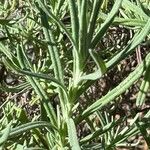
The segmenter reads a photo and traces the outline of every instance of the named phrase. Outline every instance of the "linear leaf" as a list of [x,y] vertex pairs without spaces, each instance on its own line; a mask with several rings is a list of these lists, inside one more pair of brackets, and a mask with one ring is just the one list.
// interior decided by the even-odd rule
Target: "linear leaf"
[[37,1],[44,12],[52,19],[53,19],[54,22],[61,27],[61,28],[65,33],[70,40],[73,46],[76,47],[76,45],[71,35],[63,23],[55,16],[53,14],[49,9],[47,9],[45,5],[39,0],[37,0]]
[[93,39],[91,45],[92,50],[101,39],[106,32],[109,27],[113,21],[115,16],[119,9],[123,0],[116,0],[114,5],[106,20],[105,21],[101,26],[97,33]]
[[136,121],[136,124],[137,126],[140,131],[140,132],[144,138],[148,146],[149,148],[150,146],[150,136],[147,131],[147,128],[144,126],[140,125],[138,121]]
[[97,52],[90,49],[89,52],[91,56],[96,64],[99,70],[101,75],[103,75],[106,71],[107,69],[104,61]]
[[125,8],[127,8],[136,14],[142,17],[147,20],[147,19],[150,17],[146,15],[141,8],[134,4],[128,0],[123,0],[122,6]]
[[[129,18],[117,17],[117,15],[114,19],[113,23],[111,24],[116,25],[123,25],[129,27],[129,26],[133,27],[131,26],[136,27],[134,26],[139,27],[141,26],[141,27],[145,26],[145,25],[147,21],[145,20],[143,20],[135,18],[136,19]],[[99,20],[97,21],[101,21],[101,18],[103,20],[107,20],[105,19],[109,16],[108,15],[102,12],[101,12],[99,16],[100,16]]]
[[72,150],[81,150],[79,144],[77,137],[77,134],[75,124],[72,118],[69,118],[67,123],[68,127],[69,140],[71,147]]
[[86,75],[83,75],[80,79],[80,81],[85,80],[95,80],[99,79],[102,75],[100,71],[98,70],[94,72]]
[[1,137],[0,138],[0,146],[2,146],[7,140],[9,136],[11,129],[11,121],[3,131],[3,133]]
[[110,68],[116,64],[121,60],[123,59],[131,53],[132,53],[135,48],[143,41],[150,31],[150,19],[149,19],[142,30],[141,29],[140,33],[135,35],[133,39],[122,51],[117,54],[110,60],[106,63],[106,65],[109,69]]
[[[19,67],[13,64],[11,60],[4,58],[3,59],[4,64],[5,64],[15,71],[24,75],[24,74],[27,75],[28,75],[27,78],[28,81],[34,89],[37,94],[39,95],[41,100],[42,100],[42,104],[43,104],[47,112],[47,114],[51,121],[53,121],[53,124],[57,125],[56,124],[56,118],[54,110],[51,104],[49,103],[48,102],[49,99],[47,95],[43,89],[38,81],[34,78],[31,77],[35,77],[35,73],[34,75],[33,73],[29,71],[25,71],[19,68]],[[55,79],[57,83],[57,81],[55,78],[54,81]],[[45,77],[44,79],[46,79]],[[41,75],[40,76],[41,78]],[[59,81],[58,82],[59,84]]]
[[[59,47],[55,46],[48,45],[48,51],[50,58],[51,59],[54,71],[55,78],[61,83],[64,88],[64,79],[63,70],[61,64],[61,63],[59,55],[58,48]],[[44,11],[42,8],[38,10],[40,10],[42,25],[43,23],[43,29],[46,40],[53,42],[55,42],[55,38],[51,29],[50,30],[50,26],[48,20],[48,14],[45,13],[49,10],[46,10]],[[67,96],[66,98],[67,93],[65,89],[60,89],[63,87],[59,88],[58,89],[59,97],[62,110],[63,110],[64,113],[66,110],[64,105],[68,103],[68,101]],[[44,9],[47,9],[46,8],[42,2],[41,4],[43,8],[44,6]],[[68,30],[65,27],[64,25],[64,29]],[[51,11],[50,14],[51,16]],[[59,21],[58,19],[57,21]],[[61,25],[61,22],[60,23]]]
[[8,92],[15,92],[15,93],[20,91],[23,90],[30,88],[31,88],[30,84],[27,82],[23,82],[25,83],[20,83],[19,85],[15,86],[8,86],[7,84],[3,83],[1,84],[0,89],[1,90]]
[[96,137],[100,137],[101,136],[108,131],[114,127],[119,125],[123,120],[125,118],[121,118],[121,119],[116,120],[118,121],[113,121],[109,123],[105,126],[88,135],[82,139],[80,141],[81,145],[82,144],[89,142],[91,140],[95,139]]
[[142,106],[144,104],[146,95],[148,91],[150,84],[150,66],[149,66],[146,71],[144,77],[144,78],[141,84],[138,95],[136,101],[136,106]]
[[101,6],[103,1],[101,0],[95,0],[94,2],[92,11],[89,23],[88,29],[88,33],[87,38],[88,38],[88,42],[87,45],[89,43],[90,45],[93,36],[96,23],[96,22],[99,12]]
[[150,61],[150,52],[146,57],[144,61],[131,73],[130,74],[126,79],[121,82],[118,86],[109,92],[104,96],[100,99],[98,100],[85,110],[83,111],[82,116],[84,118],[97,110],[98,110],[113,100],[118,96],[121,94],[128,88],[142,75],[145,68],[146,67],[149,65]]
[[5,47],[1,42],[0,44],[0,51],[10,59],[12,59],[12,54],[10,50]]
[[[50,123],[43,121],[33,121],[35,122],[31,122],[24,124],[23,124],[17,127],[11,129],[11,131],[9,135],[9,140],[11,138],[15,138],[13,137],[19,135],[17,134],[22,134],[22,133],[26,132],[35,128],[41,128],[46,127],[50,129],[51,130],[57,130],[55,131],[59,130],[54,126],[50,125]],[[5,131],[3,130],[2,132],[1,130],[1,134]]]
[[76,45],[78,43],[78,39],[79,27],[79,22],[77,12],[77,8],[75,4],[76,2],[73,0],[68,0],[69,5],[70,9],[71,23],[72,32],[73,36],[72,34],[74,40],[75,40]]
[[97,52],[90,49],[89,48],[89,52],[91,56],[96,64],[98,68],[98,70],[97,70],[93,73],[88,74],[81,77],[80,80],[80,81],[83,80],[96,80],[100,78],[106,71],[107,70],[106,65],[104,61],[99,55]]
[[39,78],[52,81],[53,82],[59,86],[65,91],[66,91],[66,86],[65,88],[63,84],[62,84],[56,79],[45,74],[40,73],[42,74],[32,72],[28,70],[24,70],[19,68],[19,67],[13,65],[10,60],[6,59],[8,60],[5,59],[3,60],[4,62],[5,63],[16,71],[22,74],[24,74],[30,76]]
[[86,40],[87,30],[87,21],[86,19],[87,15],[86,17],[87,11],[87,0],[82,0],[81,5],[81,12],[79,18],[79,54],[80,54],[82,59],[85,59],[87,54]]

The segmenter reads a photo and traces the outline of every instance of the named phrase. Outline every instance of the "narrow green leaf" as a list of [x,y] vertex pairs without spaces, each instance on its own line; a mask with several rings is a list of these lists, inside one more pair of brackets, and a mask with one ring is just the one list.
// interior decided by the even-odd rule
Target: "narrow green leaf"
[[81,10],[79,18],[79,55],[80,55],[79,57],[81,58],[80,61],[81,59],[80,63],[83,62],[84,64],[84,59],[86,58],[87,54],[86,39],[87,39],[86,34],[87,36],[87,15],[86,17],[87,13],[87,0],[82,0],[81,5]]
[[18,92],[22,90],[27,90],[25,89],[31,88],[30,84],[26,82],[20,84],[16,86],[11,87],[13,86],[8,86],[7,84],[3,83],[0,85],[0,90],[2,90],[6,92],[14,92],[14,93]]
[[62,84],[56,79],[45,74],[39,73],[41,74],[37,73],[31,72],[27,70],[18,69],[20,70],[16,70],[20,73],[23,74],[30,76],[39,78],[51,81],[53,82],[61,88],[67,93],[67,91],[66,87]]
[[84,118],[97,110],[101,109],[104,106],[113,100],[118,96],[121,94],[128,88],[142,75],[145,68],[149,66],[150,60],[150,52],[146,57],[144,61],[125,79],[115,88],[109,92],[104,96],[100,99],[98,100],[90,106],[85,110],[84,110],[82,114],[82,118]]
[[137,0],[137,2],[139,5],[137,6],[141,6],[140,7],[144,14],[145,14],[150,17],[150,10],[148,9],[148,5],[144,6],[146,5],[142,5],[144,4],[139,0]]
[[11,121],[3,131],[3,133],[1,137],[0,138],[0,146],[3,146],[4,144],[7,140],[10,134],[11,128]]
[[100,78],[106,71],[107,70],[106,65],[104,61],[99,55],[97,52],[90,49],[89,52],[91,56],[96,64],[98,68],[98,70],[93,73],[88,74],[81,77],[80,80],[80,81],[85,80],[96,80]]
[[[150,31],[150,19],[149,19],[142,30],[141,29],[140,33],[135,34],[135,35],[132,41],[120,52],[114,56],[107,62],[106,63],[107,70],[109,67],[109,69],[116,65],[117,63],[125,58],[131,53],[133,52],[133,51],[136,47],[137,46],[142,42],[149,33]],[[89,86],[93,84],[94,80],[96,80],[99,75],[98,71],[94,73],[93,73],[88,76],[83,77],[86,79],[90,78],[88,79],[92,79],[88,81],[87,81],[85,85],[83,86],[82,87],[78,93],[78,95],[81,95],[88,87],[89,89]]]
[[149,148],[150,146],[150,136],[147,132],[147,128],[145,126],[141,126],[137,120],[136,123],[136,124],[138,128],[140,131],[140,132],[144,138],[148,146]]
[[[27,75],[26,78],[27,80],[31,85],[34,89],[36,93],[40,96],[42,103],[41,103],[44,107],[47,113],[47,115],[50,119],[51,123],[54,125],[56,125],[56,115],[52,106],[50,102],[49,101],[48,95],[47,94],[43,89],[39,82],[36,78],[33,77],[36,77],[28,74],[24,74]],[[20,65],[22,69],[19,69],[19,67],[16,71],[20,73],[23,73],[24,70],[23,69],[28,70],[26,69],[30,67],[29,71],[29,73],[31,69],[31,74],[33,69],[32,65],[27,56],[24,49],[23,43],[21,43],[21,48],[20,45],[17,47],[17,55]],[[36,75],[36,73],[33,74]]]
[[110,143],[107,147],[107,149],[109,149],[120,143],[124,142],[126,140],[130,137],[138,134],[139,132],[138,128],[135,126],[135,123],[138,118],[139,118],[139,114],[137,113],[133,119],[131,121],[129,125],[124,127],[114,139],[112,139]]
[[87,39],[88,43],[86,44],[90,44],[94,33],[95,25],[96,27],[96,22],[99,12],[101,6],[103,1],[101,0],[95,0],[93,6],[91,15],[88,28],[87,38],[88,40]]
[[35,122],[30,122],[19,126],[11,129],[11,131],[9,135],[9,139],[12,138],[13,138],[19,134],[21,134],[25,132],[29,131],[35,128],[44,128],[45,127],[50,129],[51,130],[56,130],[57,132],[57,128],[55,126],[49,125],[51,124],[43,121],[33,121]]
[[1,42],[0,45],[0,51],[6,56],[10,59],[12,59],[12,54],[10,50],[5,47]]
[[[63,70],[61,64],[60,58],[59,55],[58,48],[59,47],[55,46],[48,45],[48,51],[50,58],[51,59],[54,71],[55,78],[60,82],[60,85],[61,83],[63,87],[59,88],[58,89],[59,96],[61,108],[62,108],[62,112],[66,113],[65,112],[67,111],[65,107],[66,107],[65,104],[66,106],[69,102],[68,103],[67,93],[64,86],[64,79]],[[39,2],[41,6],[42,7],[38,10],[40,10],[42,25],[43,23],[43,29],[45,37],[47,41],[55,42],[55,38],[51,29],[50,28],[49,22],[48,21],[48,17],[47,19],[48,15],[50,18],[52,14],[52,19],[57,23],[63,26],[66,31],[66,33],[67,31],[69,35],[70,34],[62,23],[63,22],[59,22],[59,20],[50,12],[51,13],[47,12],[50,10],[47,10],[46,6],[44,6],[44,4],[39,1]],[[64,89],[61,89],[62,88]]]
[[67,29],[66,28],[64,24],[55,16],[53,14],[49,9],[47,9],[45,5],[39,0],[36,1],[39,3],[39,4],[41,8],[47,15],[48,16],[52,19],[53,19],[53,20],[57,25],[61,27],[61,28],[65,33],[70,40],[73,46],[76,47],[76,45],[71,35]]
[[101,75],[103,75],[106,71],[107,69],[104,61],[97,52],[90,49],[89,52],[91,56],[96,64],[99,70]]
[[141,29],[140,33],[135,35],[133,39],[122,51],[117,54],[110,60],[106,63],[107,68],[111,68],[112,67],[127,56],[131,53],[132,53],[135,48],[142,42],[149,33],[150,31],[150,19],[149,19],[142,30]]
[[58,2],[55,8],[55,12],[56,16],[60,14],[60,9],[61,11],[62,5],[63,5],[65,0],[58,0]]
[[87,74],[88,75],[83,75],[80,79],[80,81],[85,80],[94,80],[92,81],[99,79],[102,75],[100,71],[98,70],[93,73]]
[[76,44],[77,45],[78,45],[78,41],[79,27],[78,12],[77,14],[78,10],[77,12],[76,2],[73,0],[68,0],[69,5],[70,9],[71,22],[72,34],[74,40]]
[[79,142],[78,142],[76,129],[75,124],[72,118],[69,118],[67,122],[68,129],[69,139],[70,145],[72,150],[81,150],[80,145],[79,147]]
[[17,50],[16,50],[17,52],[17,56],[19,63],[21,67],[21,69],[26,68],[26,64],[24,60],[24,58],[21,47],[19,46],[21,45],[17,45]]
[[[129,27],[144,27],[147,21],[145,20],[143,20],[135,18],[136,19],[129,18],[115,17],[113,23],[111,24],[116,25],[123,25]],[[107,20],[105,19],[109,16],[106,14],[101,12],[100,15],[100,17],[98,21],[101,21],[101,18],[103,20]]]
[[116,120],[118,121],[113,121],[109,123],[105,126],[88,135],[82,139],[80,140],[80,144],[83,144],[95,139],[96,137],[100,137],[101,136],[108,131],[114,127],[119,125],[123,120],[125,118],[121,118],[121,119]]
[[145,114],[144,118],[149,118],[150,116],[150,110]]
[[[135,35],[132,41],[120,52],[114,56],[113,56],[111,60],[109,60],[106,64],[107,68],[111,68],[115,65],[120,61],[127,57],[129,54],[133,52],[133,51],[136,47],[136,46],[140,44],[149,33],[150,31],[150,19],[149,19],[142,30],[141,30],[139,34],[135,34]],[[85,85],[85,86],[81,88],[79,95],[80,95],[91,85],[92,85],[94,81],[90,81],[90,79]],[[86,77],[85,79],[86,79],[90,78],[94,80],[95,79],[96,79],[99,74],[98,73],[98,72],[94,73],[93,75],[93,73]]]
[[116,0],[114,5],[106,20],[105,21],[101,26],[97,33],[93,39],[91,44],[91,48],[92,50],[101,39],[106,32],[109,27],[113,21],[115,16],[117,13],[120,7],[123,0]]
[[56,79],[45,74],[40,73],[42,74],[32,72],[28,70],[24,70],[19,68],[18,67],[13,65],[11,61],[7,59],[8,60],[4,59],[4,63],[5,63],[12,68],[14,69],[12,70],[14,70],[24,75],[24,74],[30,76],[39,78],[52,81],[53,82],[59,86],[66,92],[67,91],[65,86],[64,88],[64,85],[62,84]]
[[[31,71],[26,71],[19,68],[19,67],[13,64],[11,60],[3,58],[3,60],[4,64],[5,64],[15,71],[24,75],[24,74],[27,75],[28,75],[27,78],[28,81],[34,89],[37,94],[39,95],[43,105],[44,105],[45,108],[47,112],[47,115],[53,123],[54,124],[56,125],[56,116],[53,108],[51,104],[47,102],[49,101],[49,99],[46,93],[43,89],[38,81],[34,78],[31,77],[36,77],[40,78],[38,77],[45,79],[47,79],[49,78],[50,80],[49,76],[48,78],[44,75],[43,77],[43,75],[41,76],[42,75],[39,76],[35,73],[29,72]],[[58,82],[55,78],[54,80],[58,83],[55,84],[59,83],[59,80]],[[64,91],[66,91],[65,89]],[[61,88],[61,85],[60,86]]]
[[18,68],[18,66],[11,60],[7,58],[3,57],[2,60],[5,65],[6,66],[10,69],[14,71],[16,71]]
[[148,67],[145,73],[144,78],[141,84],[138,95],[136,101],[136,106],[142,106],[144,104],[146,95],[148,91],[150,84],[150,67]]
[[133,12],[141,17],[142,17],[147,20],[147,19],[150,17],[146,15],[141,8],[128,0],[123,0],[122,6],[126,9],[127,8]]

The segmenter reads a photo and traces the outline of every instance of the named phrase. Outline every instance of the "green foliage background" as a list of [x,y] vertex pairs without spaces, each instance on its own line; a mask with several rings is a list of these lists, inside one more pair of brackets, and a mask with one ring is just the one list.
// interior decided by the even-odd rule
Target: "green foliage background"
[[[150,138],[148,131],[150,124],[149,120],[150,112],[149,110],[144,111],[142,117],[139,112],[143,109],[149,88],[149,83],[150,79],[149,74],[150,57],[149,48],[150,16],[150,0],[118,0],[114,1],[104,0],[6,0],[0,1],[0,59],[1,63],[0,72],[1,77],[0,81],[1,87],[2,102],[0,106],[1,115],[0,116],[0,143],[1,149],[46,149],[55,150],[70,149],[74,150],[103,149],[109,150],[124,146],[131,148],[139,144],[135,143],[128,144],[129,138],[139,135],[143,136],[149,148],[150,146]],[[144,48],[145,55],[130,74],[124,78],[120,78],[121,82],[117,85],[108,91],[105,95],[97,96],[95,100],[91,99],[89,89],[106,76],[109,76],[109,72],[119,66],[121,62],[134,55],[138,47]],[[140,85],[134,104],[138,111],[130,110],[132,115],[128,116],[121,116],[117,118],[110,113],[119,101],[119,97],[135,84],[139,79]],[[111,33],[110,29],[126,29],[131,36],[127,37],[125,41],[119,36],[118,38],[122,45],[109,43]],[[26,110],[23,105],[24,101],[28,101]],[[130,118],[131,122],[126,123]],[[118,36],[118,32],[114,33]],[[9,77],[6,81],[6,76]]]

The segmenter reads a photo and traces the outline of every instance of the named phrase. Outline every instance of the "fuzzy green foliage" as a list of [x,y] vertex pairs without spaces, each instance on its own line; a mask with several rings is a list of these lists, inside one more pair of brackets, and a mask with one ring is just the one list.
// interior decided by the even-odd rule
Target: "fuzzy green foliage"
[[[150,127],[150,123],[148,120],[150,113],[148,112],[141,120],[139,112],[132,115],[132,120],[128,126],[124,126],[124,122],[129,118],[123,117],[116,119],[108,113],[110,112],[105,110],[106,106],[113,105],[118,100],[117,98],[139,80],[141,76],[144,76],[137,98],[136,104],[138,107],[144,104],[146,94],[149,88],[149,77],[150,53],[148,52],[145,58],[125,79],[105,95],[98,98],[94,102],[86,96],[88,90],[94,83],[100,79],[123,60],[134,53],[137,46],[143,42],[148,45],[150,28],[150,16],[149,1],[142,2],[139,0],[132,2],[128,0],[117,0],[113,1],[105,0],[27,0],[20,0],[6,1],[4,0],[0,2],[0,59],[6,70],[18,78],[18,85],[12,86],[8,86],[5,82],[1,81],[1,91],[20,94],[28,91],[32,91],[30,103],[36,103],[41,111],[30,120],[26,111],[10,101],[9,96],[0,108],[2,111],[0,130],[0,144],[1,148],[14,149],[33,149],[66,150],[72,149],[73,150],[104,149],[109,150],[114,149],[118,146],[124,146],[127,139],[140,133],[143,135],[149,147],[149,137],[146,130]],[[110,51],[111,55],[107,56],[108,50],[104,49],[100,54],[98,51],[100,44],[110,27],[116,27],[123,26],[135,32],[132,37],[119,50],[115,47],[111,47],[115,52]],[[86,126],[88,132],[84,135],[78,136],[78,125]],[[83,94],[86,102],[81,110],[80,104]],[[94,118],[98,118],[99,125],[95,124]],[[89,71],[89,62],[93,63],[92,64]]]

